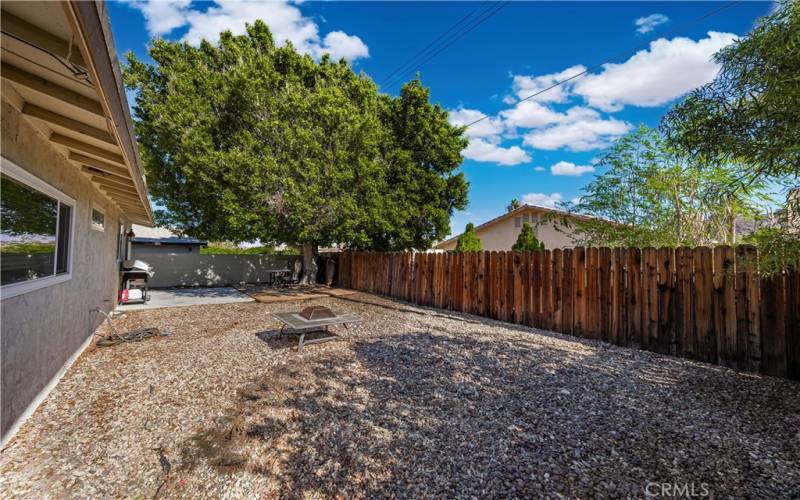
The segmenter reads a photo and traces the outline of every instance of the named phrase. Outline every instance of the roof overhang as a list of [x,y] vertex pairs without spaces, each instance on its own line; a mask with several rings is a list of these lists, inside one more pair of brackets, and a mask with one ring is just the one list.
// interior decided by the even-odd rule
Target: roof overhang
[[133,222],[151,226],[153,219],[144,173],[138,153],[120,69],[104,3],[91,1],[2,1],[2,97],[19,111],[48,138],[52,147],[58,151],[83,174]]

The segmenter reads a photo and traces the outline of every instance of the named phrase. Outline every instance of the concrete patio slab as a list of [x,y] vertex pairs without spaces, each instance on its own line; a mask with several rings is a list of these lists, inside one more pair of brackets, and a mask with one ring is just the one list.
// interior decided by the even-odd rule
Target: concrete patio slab
[[247,294],[258,302],[269,304],[273,303],[293,301],[301,301],[331,297],[335,297],[355,294],[357,292],[353,290],[338,288],[332,288],[322,285],[292,285],[285,287],[277,287],[269,285],[245,284],[237,290]]
[[253,302],[254,299],[231,287],[198,288],[184,288],[150,289],[150,300],[144,304],[121,304],[116,309],[120,311],[126,311],[175,307],[183,307],[197,305],[220,304],[244,302]]

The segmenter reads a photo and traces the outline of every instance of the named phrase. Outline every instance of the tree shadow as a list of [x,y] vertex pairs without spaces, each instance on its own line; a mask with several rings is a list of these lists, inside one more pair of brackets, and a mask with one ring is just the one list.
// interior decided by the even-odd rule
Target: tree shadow
[[[648,481],[707,484],[717,496],[785,495],[792,484],[800,484],[800,450],[792,423],[800,409],[800,392],[785,381],[759,379],[696,364],[628,355],[624,350],[600,348],[583,352],[554,349],[540,345],[422,332],[355,341],[343,349],[332,349],[302,357],[293,357],[239,390],[239,402],[216,427],[200,433],[185,446],[184,458],[187,468],[201,459],[225,473],[244,470],[268,476],[276,495],[292,499],[306,496],[369,497],[523,497],[559,494],[570,496],[643,496]],[[778,467],[782,482],[767,481]]]

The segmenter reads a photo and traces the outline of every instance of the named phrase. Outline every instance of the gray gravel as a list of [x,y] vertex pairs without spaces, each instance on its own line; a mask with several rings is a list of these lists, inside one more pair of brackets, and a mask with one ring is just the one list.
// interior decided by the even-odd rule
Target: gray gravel
[[[118,324],[123,329],[155,325],[175,335],[85,353],[0,456],[0,497],[224,497],[228,498],[273,497],[642,497],[677,487],[718,497],[792,498],[800,496],[800,384],[569,337],[466,315],[415,307],[362,294],[300,303],[215,305],[131,313]],[[298,309],[311,303],[360,314],[367,321],[349,330],[339,329],[342,341],[308,346],[304,355],[296,355],[292,339],[275,337],[276,324],[266,313]]]

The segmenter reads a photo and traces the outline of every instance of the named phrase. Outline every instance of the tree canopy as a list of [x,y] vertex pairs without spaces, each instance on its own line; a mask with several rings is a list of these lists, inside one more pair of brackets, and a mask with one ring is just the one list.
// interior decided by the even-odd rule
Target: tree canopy
[[719,244],[733,244],[737,242],[736,219],[757,217],[770,199],[766,193],[766,183],[756,180],[746,183],[740,182],[741,166],[729,164],[701,165],[684,153],[670,145],[658,131],[643,126],[634,132],[619,139],[604,155],[598,165],[606,170],[586,186],[578,202],[566,206],[568,211],[593,216],[592,218],[565,218],[561,222],[576,229],[578,238],[587,244],[640,247],[668,247]]
[[519,200],[515,198],[509,202],[509,203],[506,208],[508,213],[519,208],[522,206]]
[[459,238],[455,250],[457,252],[464,252],[483,251],[482,243],[480,239],[476,234],[474,226],[472,223],[468,223],[463,234]]
[[223,32],[217,45],[204,41],[197,48],[181,42],[155,40],[148,51],[154,63],[144,63],[129,52],[124,76],[127,88],[135,90],[135,126],[152,196],[164,209],[157,211],[157,221],[192,236],[238,242],[258,239],[265,244],[283,243],[305,247],[303,252],[318,245],[340,244],[350,248],[385,250],[429,247],[450,232],[449,219],[454,210],[466,208],[467,183],[462,174],[454,172],[462,162],[460,152],[466,144],[462,129],[448,124],[446,110],[429,102],[429,92],[418,79],[405,84],[398,98],[380,94],[371,78],[355,73],[347,61],[332,61],[326,55],[319,61],[298,53],[290,43],[278,48],[266,24],[256,20],[241,37]]
[[747,165],[746,177],[800,175],[800,142],[798,132],[800,121],[800,1],[780,0],[773,13],[760,19],[751,32],[715,54],[715,60],[722,67],[715,79],[710,83],[694,91],[668,114],[663,123],[664,131],[683,149],[709,163],[735,162]]
[[516,242],[512,247],[512,251],[541,251],[545,249],[544,243],[539,241],[535,233],[534,229],[529,223],[524,222],[521,231]]

